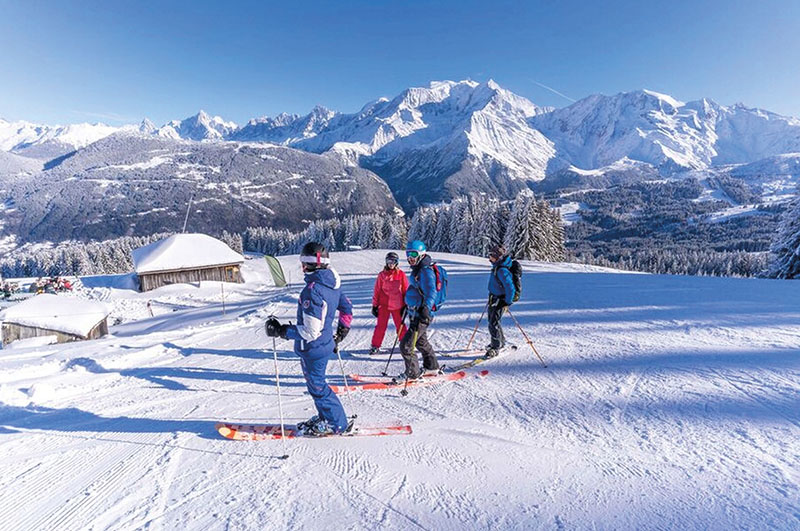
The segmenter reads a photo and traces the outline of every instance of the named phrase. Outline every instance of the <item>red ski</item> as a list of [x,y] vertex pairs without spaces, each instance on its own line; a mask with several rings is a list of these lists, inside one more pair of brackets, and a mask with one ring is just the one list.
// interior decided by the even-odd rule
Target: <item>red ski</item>
[[[258,425],[244,425],[225,423],[216,423],[216,428],[220,435],[230,440],[245,440],[254,441],[282,439],[281,428],[280,424]],[[344,437],[406,435],[413,433],[410,425],[379,427],[354,427],[352,431],[342,434],[333,434],[320,437],[305,436],[302,431],[293,426],[284,425],[284,433],[286,438],[321,438]]]
[[[404,381],[394,381],[390,379],[384,379],[381,381],[373,381],[354,384],[349,386],[350,391],[400,389],[426,386],[463,379],[470,374],[465,371],[453,372],[434,376],[424,377],[418,380]],[[330,385],[331,389],[338,394],[345,392],[347,388],[344,386]],[[474,375],[478,377],[483,377],[489,374],[488,369]],[[367,378],[369,377],[358,375],[350,375],[354,380],[361,381],[360,378]]]

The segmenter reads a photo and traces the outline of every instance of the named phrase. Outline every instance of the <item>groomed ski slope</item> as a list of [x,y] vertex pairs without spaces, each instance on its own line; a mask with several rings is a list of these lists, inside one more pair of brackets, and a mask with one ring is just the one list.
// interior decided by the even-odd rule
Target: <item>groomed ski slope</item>
[[[220,283],[172,286],[145,294],[118,288],[124,277],[84,278],[91,294],[113,304],[122,323],[111,328],[112,336],[90,342],[0,349],[0,527],[7,529],[637,529],[786,529],[800,525],[800,282],[627,274],[580,265],[525,263],[523,300],[511,307],[549,366],[543,369],[507,316],[504,321],[508,339],[520,347],[474,369],[490,369],[490,375],[412,391],[404,398],[396,391],[355,393],[343,404],[365,424],[411,423],[413,436],[288,441],[286,461],[281,441],[243,442],[222,440],[214,431],[214,422],[278,422],[278,406],[271,346],[262,329],[269,313],[293,320],[301,275],[295,256],[281,259],[292,287],[272,289],[263,259],[248,259],[243,270],[247,285],[224,284],[225,316]],[[434,324],[431,340],[446,364],[455,365],[484,304],[488,261],[479,258],[433,253],[450,273],[449,300]],[[366,357],[374,321],[369,313],[372,285],[386,251],[361,251],[332,255],[356,310],[355,326],[344,344],[345,372],[375,375],[382,370],[387,356]],[[314,413],[289,342],[277,341],[285,416],[293,423]],[[332,381],[342,382],[337,361],[328,365]],[[476,342],[480,347],[488,341],[484,321]],[[402,369],[397,357],[390,370]]]

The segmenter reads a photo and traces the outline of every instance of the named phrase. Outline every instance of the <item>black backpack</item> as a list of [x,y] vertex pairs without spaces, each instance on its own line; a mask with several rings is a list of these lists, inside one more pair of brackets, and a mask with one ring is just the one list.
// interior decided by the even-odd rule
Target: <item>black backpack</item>
[[[512,302],[516,302],[520,299],[521,295],[522,288],[521,281],[523,270],[521,265],[515,258],[511,264],[508,268],[512,275],[512,281],[514,286],[515,292]],[[497,268],[499,269],[501,267],[507,267],[505,266],[501,266]]]

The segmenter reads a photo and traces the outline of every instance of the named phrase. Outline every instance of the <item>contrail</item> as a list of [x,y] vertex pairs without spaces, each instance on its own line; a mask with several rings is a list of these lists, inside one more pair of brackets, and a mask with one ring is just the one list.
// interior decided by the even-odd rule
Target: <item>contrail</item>
[[557,95],[562,97],[572,102],[578,101],[550,87],[538,82],[534,80],[530,80],[534,83],[539,86],[552,92]]

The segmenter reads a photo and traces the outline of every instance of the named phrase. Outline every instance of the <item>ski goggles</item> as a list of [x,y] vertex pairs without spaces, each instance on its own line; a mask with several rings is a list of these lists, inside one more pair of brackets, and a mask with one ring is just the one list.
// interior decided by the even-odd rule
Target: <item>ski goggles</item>
[[397,265],[398,263],[398,259],[392,258],[388,258],[384,261],[388,265]]
[[420,254],[420,252],[413,250],[408,250],[410,251],[406,251],[406,256],[409,258],[419,258]]

